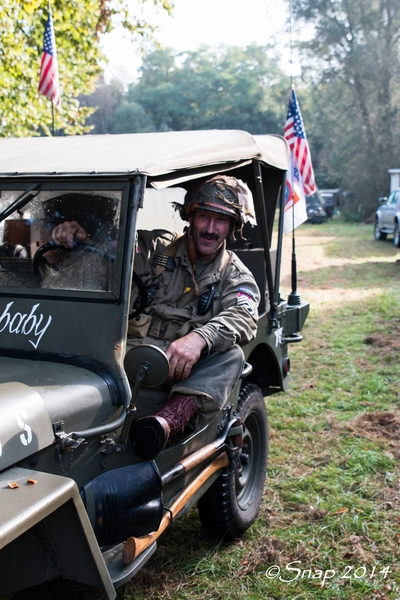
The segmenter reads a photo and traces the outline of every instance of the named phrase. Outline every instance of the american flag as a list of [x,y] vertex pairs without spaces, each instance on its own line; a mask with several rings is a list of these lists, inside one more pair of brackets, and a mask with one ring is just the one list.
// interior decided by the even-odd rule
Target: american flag
[[52,16],[50,12],[47,20],[45,29],[43,50],[41,62],[40,79],[38,89],[39,93],[47,97],[56,105],[60,105],[61,101],[61,95],[59,82],[58,67],[55,40]]
[[287,186],[285,208],[284,233],[288,233],[307,219],[305,196],[313,194],[316,190],[316,188],[310,152],[299,107],[294,89],[292,89],[291,97],[289,103],[286,123],[285,127],[284,136],[289,145],[290,155],[290,164],[287,179]]

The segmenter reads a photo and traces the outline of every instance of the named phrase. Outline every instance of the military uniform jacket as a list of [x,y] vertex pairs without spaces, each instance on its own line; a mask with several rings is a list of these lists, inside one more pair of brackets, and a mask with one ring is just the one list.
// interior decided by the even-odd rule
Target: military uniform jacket
[[[226,351],[236,344],[243,344],[251,341],[256,334],[260,293],[251,273],[233,252],[226,250],[225,244],[211,263],[202,271],[195,275],[199,293],[195,294],[191,267],[187,252],[187,239],[186,234],[179,238],[167,231],[138,231],[138,242],[136,250],[134,268],[136,273],[141,276],[153,296],[150,304],[139,317],[130,321],[128,333],[128,344],[151,343],[165,348],[174,340],[194,330],[206,340],[208,351]],[[168,264],[165,268],[157,266],[158,261],[169,254]],[[212,292],[214,297],[204,315],[204,303]],[[198,303],[203,298],[203,307]]]

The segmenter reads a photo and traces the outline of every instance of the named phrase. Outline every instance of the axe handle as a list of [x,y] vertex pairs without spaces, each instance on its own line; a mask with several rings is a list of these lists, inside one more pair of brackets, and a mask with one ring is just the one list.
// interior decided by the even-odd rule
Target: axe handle
[[188,456],[183,459],[163,475],[161,479],[163,486],[190,470],[196,467],[206,460],[211,458],[217,451],[221,444],[217,441],[203,447],[199,450]]
[[193,468],[197,466],[206,459],[211,457],[215,453],[221,445],[218,441],[207,445],[190,455],[181,460],[180,463],[186,471]]
[[[236,427],[242,424],[242,420],[233,418],[226,426],[221,436],[217,439],[184,458],[174,466],[170,470],[163,474],[161,478],[163,486],[176,478],[181,476],[189,470],[198,466],[207,459],[210,459],[220,451],[225,444],[226,437],[231,430],[231,426]],[[241,446],[242,444],[242,439],[240,434],[233,438],[234,445]]]
[[[171,506],[170,510],[172,514],[172,518],[175,518],[184,507],[187,502],[215,472],[229,465],[229,461],[227,453],[223,452],[200,473],[184,490]],[[163,516],[158,530],[144,536],[136,538],[134,537],[129,537],[126,542],[123,551],[123,559],[125,564],[129,564],[156,540],[165,530],[171,522],[171,514],[167,511]]]

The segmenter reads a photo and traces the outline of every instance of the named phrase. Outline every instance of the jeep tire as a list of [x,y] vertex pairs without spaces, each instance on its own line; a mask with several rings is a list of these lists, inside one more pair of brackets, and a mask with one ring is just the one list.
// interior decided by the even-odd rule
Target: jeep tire
[[198,502],[198,508],[201,522],[206,530],[215,536],[230,540],[240,537],[251,525],[256,519],[261,503],[266,473],[268,453],[268,423],[265,402],[260,389],[255,384],[244,384],[240,393],[238,404],[238,410],[244,426],[242,455],[244,464],[239,470],[231,466],[225,469],[220,476],[206,492]]

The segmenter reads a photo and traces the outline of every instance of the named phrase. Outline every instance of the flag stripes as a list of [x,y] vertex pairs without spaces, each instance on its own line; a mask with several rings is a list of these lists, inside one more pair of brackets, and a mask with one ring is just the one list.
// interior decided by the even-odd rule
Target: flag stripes
[[305,197],[314,193],[316,188],[313,169],[311,160],[311,156],[299,107],[294,89],[292,89],[284,132],[284,136],[289,146],[289,166],[287,178],[286,193],[286,198],[284,210],[284,233],[288,233],[305,221],[307,220],[306,203]]
[[53,22],[51,13],[50,12],[47,20],[45,29],[43,49],[40,72],[40,79],[38,87],[39,93],[47,97],[56,105],[60,105],[61,101],[61,94],[59,81],[58,68]]

